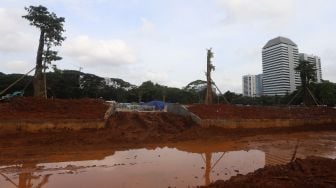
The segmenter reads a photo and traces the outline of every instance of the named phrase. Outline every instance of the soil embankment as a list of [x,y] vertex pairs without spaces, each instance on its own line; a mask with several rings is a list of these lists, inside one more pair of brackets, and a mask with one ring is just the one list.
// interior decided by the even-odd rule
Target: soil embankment
[[282,106],[247,106],[225,105],[222,104],[218,105],[194,105],[187,107],[191,112],[201,118],[200,123],[203,127],[218,127],[224,129],[237,129],[241,128],[246,129],[265,129],[284,128],[293,129],[296,127],[322,127],[328,125],[332,128],[336,123],[336,110],[328,107],[304,107],[292,106],[288,107]]
[[328,107],[286,107],[264,106],[241,106],[220,104],[218,105],[193,105],[188,107],[188,110],[195,114],[203,119],[312,119],[335,118],[336,116],[336,110],[332,108]]
[[148,139],[155,140],[163,140],[176,138],[176,135],[180,134],[197,126],[191,119],[169,113],[155,112],[150,113],[128,112],[118,112],[110,118],[108,122],[107,127],[108,131],[118,135],[115,136],[121,138],[125,140],[137,140],[144,141]]
[[14,120],[18,119],[22,120],[26,119],[30,120],[63,119],[103,119],[104,114],[108,107],[103,100],[89,99],[71,100],[55,99],[48,99],[33,97],[19,97],[7,102],[0,103],[0,120]]
[[281,188],[286,187],[288,188],[293,187],[297,188],[302,187],[302,188],[309,187],[336,187],[336,159],[331,159],[316,157],[310,157],[306,159],[297,159],[294,161],[285,165],[273,166],[269,166],[258,170],[252,173],[245,175],[240,175],[233,177],[227,181],[219,180],[212,184],[205,187],[214,188],[219,188],[223,187],[227,188],[234,187],[260,187]]
[[[107,121],[105,128],[100,130],[90,129],[72,132],[67,129],[49,129],[40,131],[34,135],[23,131],[11,134],[6,133],[0,129],[0,135],[7,138],[9,134],[13,138],[25,137],[26,134],[30,136],[33,143],[37,142],[41,139],[41,143],[46,142],[51,143],[55,141],[59,142],[90,143],[119,143],[142,142],[175,141],[188,140],[221,136],[229,137],[262,134],[271,134],[285,132],[306,131],[313,130],[317,131],[324,130],[336,130],[335,124],[329,124],[314,126],[307,126],[272,128],[265,129],[251,128],[246,129],[242,128],[236,128],[231,130],[218,127],[208,127],[206,128],[196,124],[189,118],[169,113],[157,112],[144,113],[138,112],[118,112]],[[103,100],[86,99],[74,100],[50,99],[27,97],[17,98],[9,102],[0,103],[0,125],[5,122],[16,121],[21,122],[35,121],[35,123],[44,122],[56,122],[58,125],[60,120],[65,121],[69,120],[76,122],[81,121],[85,122],[94,121],[104,123],[103,118],[108,106]],[[336,117],[336,109],[323,107],[319,108],[302,108],[297,107],[293,108],[283,107],[246,107],[230,105],[194,105],[187,108],[192,112],[203,118],[246,118],[250,119],[267,118],[315,118],[319,119]]]

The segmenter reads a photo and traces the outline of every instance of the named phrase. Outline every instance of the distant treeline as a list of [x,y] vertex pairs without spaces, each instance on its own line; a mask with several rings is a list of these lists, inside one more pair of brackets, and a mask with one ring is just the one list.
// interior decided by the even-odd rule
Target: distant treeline
[[[62,70],[56,69],[52,72],[48,72],[46,77],[47,81],[47,85],[48,97],[71,99],[84,98],[102,98],[106,100],[114,100],[118,102],[146,102],[154,100],[164,100],[168,102],[186,104],[199,103],[203,103],[205,96],[205,91],[206,85],[205,81],[199,80],[194,81],[182,88],[177,88],[169,87],[154,83],[150,81],[143,82],[139,87],[117,78],[111,78],[107,79],[92,74],[88,74],[72,70]],[[231,104],[254,105],[287,105],[297,93],[297,91],[285,96],[275,96],[247,97],[228,91],[221,95],[214,94],[214,103],[225,103],[224,96]],[[311,84],[311,90],[320,104],[335,106],[336,102],[336,84],[328,81],[324,81],[321,83],[315,83]],[[33,92],[32,81],[32,76],[27,76],[6,92],[6,94],[16,91],[20,91],[24,89],[24,96],[32,96]],[[0,73],[0,92],[16,80],[22,76],[22,74],[6,74]],[[295,105],[300,104],[303,96],[299,93],[291,103]]]

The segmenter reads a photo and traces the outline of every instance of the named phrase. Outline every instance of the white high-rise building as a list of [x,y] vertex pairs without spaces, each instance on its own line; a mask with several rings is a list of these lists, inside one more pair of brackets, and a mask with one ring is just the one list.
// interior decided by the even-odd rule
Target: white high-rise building
[[317,83],[321,83],[322,79],[321,61],[321,58],[317,56],[313,55],[309,55],[304,53],[300,53],[299,55],[300,59],[306,60],[310,62],[314,65],[314,67],[316,70],[316,81]]
[[242,80],[243,86],[243,96],[255,97],[256,95],[256,82],[255,75],[244,75]]
[[256,97],[258,97],[262,95],[262,75],[260,74],[258,75],[244,75],[242,80],[243,90],[243,96]]
[[299,57],[298,48],[296,44],[288,38],[282,37],[278,37],[268,41],[262,50],[262,66],[263,72],[262,76],[263,90],[263,95],[285,95],[286,93],[290,93],[296,90],[296,87],[300,85],[300,78],[298,73],[294,69],[298,64]]

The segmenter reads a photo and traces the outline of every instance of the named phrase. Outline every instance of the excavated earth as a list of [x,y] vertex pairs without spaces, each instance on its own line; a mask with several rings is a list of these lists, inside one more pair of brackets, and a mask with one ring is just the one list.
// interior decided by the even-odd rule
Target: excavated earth
[[265,119],[311,119],[332,118],[336,118],[336,110],[332,108],[328,107],[302,107],[292,106],[288,107],[284,106],[279,107],[269,106],[240,106],[232,105],[220,104],[218,105],[192,105],[188,107],[188,110],[197,115],[203,119]]
[[290,188],[323,187],[336,187],[336,159],[330,159],[318,157],[309,157],[305,159],[298,159],[285,165],[273,166],[269,166],[258,170],[252,173],[245,175],[240,175],[233,177],[227,181],[219,180],[214,183],[204,187],[213,188],[226,188],[247,187],[251,188],[255,187],[284,188],[282,187]]
[[[178,141],[207,138],[218,137],[216,136],[231,138],[229,137],[249,136],[259,134],[271,134],[288,132],[336,130],[336,125],[303,126],[288,128],[247,129],[239,128],[230,130],[213,127],[208,128],[204,128],[193,122],[191,118],[182,117],[171,113],[159,112],[150,112],[146,113],[138,112],[118,112],[106,121],[106,128],[102,129],[85,129],[78,131],[71,131],[67,129],[51,130],[44,130],[37,133],[27,133],[23,131],[9,134],[0,131],[0,137],[12,140],[21,140],[23,145],[30,144],[39,144],[43,143],[50,144],[54,142],[67,144],[70,143],[106,144],[125,143],[140,143],[174,141]],[[21,97],[8,102],[4,102],[0,103],[0,121],[15,120],[37,120],[43,122],[52,122],[61,119],[95,120],[100,122],[104,122],[103,117],[109,105],[102,100],[90,99],[69,100],[59,99],[49,99],[30,97]],[[327,118],[336,117],[336,110],[331,108],[324,107],[318,108],[309,108],[297,107],[293,108],[283,107],[243,107],[231,105],[193,105],[188,107],[189,110],[204,119],[209,118],[245,118],[249,119],[264,118]]]
[[52,99],[48,99],[32,97],[19,97],[21,98],[16,98],[8,102],[4,102],[0,103],[0,120],[21,119],[37,119],[41,120],[46,119],[103,119],[104,114],[108,107],[102,100],[88,99],[72,100]]
[[[244,129],[224,130],[220,128],[203,128],[193,122],[191,118],[187,118],[170,113],[158,112],[143,113],[139,112],[118,112],[106,122],[106,129],[84,129],[79,131],[63,130],[46,130],[35,133],[30,133],[21,131],[14,133],[5,133],[0,131],[0,158],[7,161],[0,161],[0,164],[16,164],[18,158],[25,159],[34,156],[34,151],[49,152],[59,152],[86,151],[94,148],[104,150],[114,147],[120,148],[124,146],[131,147],[136,147],[140,144],[154,144],[192,140],[199,140],[219,137],[238,142],[240,138],[261,134],[268,135],[310,131],[336,131],[335,125],[325,125],[309,127],[254,129]],[[335,187],[335,175],[336,163],[334,159],[310,158],[305,160],[297,160],[285,166],[266,167],[246,176],[237,176],[225,182],[221,181],[214,183],[210,187],[303,187],[308,184],[317,187]],[[50,121],[62,119],[78,119],[103,121],[104,114],[108,108],[108,104],[101,100],[86,99],[74,100],[27,98],[22,97],[8,102],[0,102],[0,121],[13,120],[28,120],[33,119],[41,121]],[[193,105],[188,107],[189,110],[203,119],[215,118],[250,119],[267,118],[265,119],[292,118],[310,119],[315,118],[331,118],[336,117],[336,109],[324,107],[314,108],[292,107],[242,107],[230,105]]]

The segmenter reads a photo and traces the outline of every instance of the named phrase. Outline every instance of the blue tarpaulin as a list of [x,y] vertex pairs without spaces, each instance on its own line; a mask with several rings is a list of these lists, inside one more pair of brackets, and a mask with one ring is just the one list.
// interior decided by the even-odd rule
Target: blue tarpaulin
[[155,108],[155,110],[164,110],[165,104],[163,101],[151,101],[147,103],[144,105],[150,106],[154,106]]

